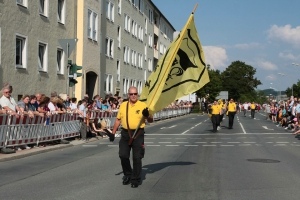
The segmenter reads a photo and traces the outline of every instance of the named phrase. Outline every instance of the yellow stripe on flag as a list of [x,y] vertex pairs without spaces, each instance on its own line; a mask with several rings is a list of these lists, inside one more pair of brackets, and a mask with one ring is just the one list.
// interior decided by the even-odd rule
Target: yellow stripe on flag
[[153,114],[164,108],[172,102],[177,99],[197,91],[209,82],[209,77],[205,62],[204,54],[198,35],[194,22],[194,14],[191,14],[185,26],[176,39],[171,44],[166,52],[158,62],[156,67],[149,77],[144,86],[140,98],[140,100],[146,103],[151,113]]

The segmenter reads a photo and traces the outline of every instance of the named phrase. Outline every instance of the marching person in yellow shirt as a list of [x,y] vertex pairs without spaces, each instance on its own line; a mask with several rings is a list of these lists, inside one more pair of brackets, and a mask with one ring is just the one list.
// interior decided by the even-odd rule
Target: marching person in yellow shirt
[[215,102],[214,100],[214,104],[211,107],[212,113],[212,117],[211,117],[213,125],[213,132],[215,133],[217,130],[217,126],[221,125],[220,124],[220,121],[221,107],[216,100]]
[[236,113],[236,105],[234,101],[232,100],[234,99],[230,99],[230,100],[227,107],[229,120],[229,129],[232,129],[234,118],[234,117]]
[[256,105],[253,101],[251,105],[250,104],[251,112],[251,118],[255,119],[254,118]]

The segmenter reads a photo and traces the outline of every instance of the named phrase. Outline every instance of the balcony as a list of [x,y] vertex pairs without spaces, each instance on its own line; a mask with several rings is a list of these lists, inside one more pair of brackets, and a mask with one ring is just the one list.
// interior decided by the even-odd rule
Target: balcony
[[155,24],[154,26],[154,34],[157,36],[159,36],[159,29]]

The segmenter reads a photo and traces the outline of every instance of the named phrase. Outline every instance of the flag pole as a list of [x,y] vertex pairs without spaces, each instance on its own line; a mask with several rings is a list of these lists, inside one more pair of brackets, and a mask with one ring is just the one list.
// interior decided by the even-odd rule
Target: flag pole
[[197,2],[192,12],[192,13],[196,13],[195,12],[198,6],[198,4]]
[[[135,130],[133,136],[132,134],[132,138],[134,138],[142,122],[145,118],[144,116],[143,116],[140,121],[136,129]],[[198,3],[195,4],[197,5],[195,5],[193,10],[192,13],[193,15],[196,10],[198,6]],[[178,49],[180,45],[180,42],[177,46]],[[183,29],[185,30],[185,27],[188,25],[186,24]],[[152,103],[153,98],[151,101]],[[129,140],[132,141],[133,143],[133,140]],[[183,33],[182,35],[184,35]],[[131,145],[130,143],[129,145]]]

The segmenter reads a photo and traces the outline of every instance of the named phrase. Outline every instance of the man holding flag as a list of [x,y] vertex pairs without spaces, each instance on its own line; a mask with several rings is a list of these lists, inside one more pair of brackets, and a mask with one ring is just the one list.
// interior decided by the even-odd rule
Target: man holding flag
[[[138,100],[138,93],[136,87],[130,87],[128,91],[128,101],[122,103],[120,106],[116,121],[115,122],[112,134],[115,134],[120,124],[122,124],[121,138],[119,144],[119,156],[120,158],[124,176],[123,185],[127,185],[131,183],[131,188],[137,188],[141,178],[142,164],[141,160],[143,156],[144,134],[145,120],[146,118],[148,122],[152,122],[153,120],[152,116],[150,115],[146,104]],[[133,152],[133,169],[131,166],[129,157],[130,157],[131,148]],[[135,129],[137,129],[136,133],[134,136]]]
[[[121,133],[122,137],[119,146],[120,146],[119,153],[125,178],[123,184],[129,184],[130,180],[133,188],[138,187],[138,182],[141,176],[141,162],[140,151],[144,138],[144,134],[145,118],[149,119],[149,110],[152,115],[164,108],[175,100],[192,93],[203,87],[209,80],[208,71],[205,62],[204,54],[194,23],[194,14],[195,8],[185,26],[175,40],[171,44],[166,52],[160,59],[145,84],[140,97],[140,101],[137,100],[137,90],[134,86],[129,89],[129,103],[122,103],[113,130],[114,135],[121,122],[123,129]],[[132,174],[129,158],[130,150],[131,146],[133,150],[133,167]],[[135,129],[134,135],[130,136],[130,129]],[[129,115],[131,120],[127,119]],[[137,123],[138,119],[141,122]]]

